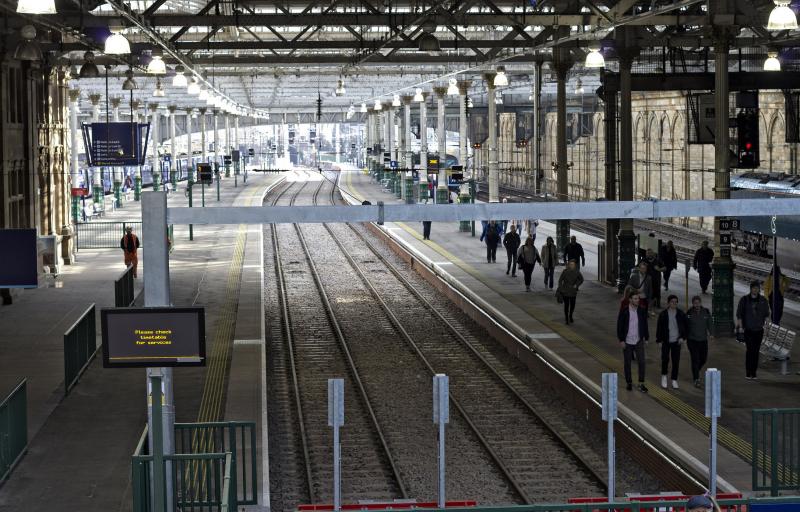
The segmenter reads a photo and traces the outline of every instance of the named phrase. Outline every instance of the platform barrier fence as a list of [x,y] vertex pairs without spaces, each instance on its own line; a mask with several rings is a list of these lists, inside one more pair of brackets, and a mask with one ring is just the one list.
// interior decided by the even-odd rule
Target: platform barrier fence
[[97,349],[96,338],[96,327],[95,304],[91,304],[75,323],[70,327],[64,335],[65,395],[69,392],[75,385],[96,354]]
[[131,307],[135,298],[133,270],[133,266],[128,266],[114,282],[115,307]]
[[[206,423],[175,423],[175,455],[165,457],[165,461],[174,461],[169,466],[174,492],[175,510],[203,511],[210,510],[224,510],[224,503],[230,504],[230,511],[235,511],[237,505],[257,505],[257,474],[256,431],[254,422],[210,422]],[[150,476],[153,458],[148,452],[148,434],[145,428],[132,458],[133,512],[149,512],[152,498]],[[220,466],[220,455],[226,455],[225,466]]]
[[796,491],[800,489],[800,408],[789,409],[753,409],[752,414],[752,491],[770,491],[772,496],[777,496],[780,491]]
[[0,403],[0,484],[6,479],[25,453],[28,447],[27,428],[27,380],[23,379]]
[[143,243],[141,235],[142,231],[142,221],[102,222],[95,222],[79,223],[75,225],[77,250],[109,248],[119,248],[121,240],[127,227],[132,227],[133,231],[140,239],[140,243]]

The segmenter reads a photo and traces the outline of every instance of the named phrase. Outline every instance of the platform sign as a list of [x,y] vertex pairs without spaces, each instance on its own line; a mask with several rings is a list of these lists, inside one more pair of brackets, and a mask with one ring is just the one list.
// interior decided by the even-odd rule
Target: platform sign
[[74,187],[72,188],[71,189],[71,196],[74,197],[85,197],[89,195],[89,189],[87,188],[78,187]]
[[720,219],[719,224],[720,222],[720,230],[725,231],[732,231],[740,230],[740,219]]
[[195,307],[165,307],[161,308],[107,308],[101,310],[103,363],[104,367],[161,367],[204,366],[206,362],[204,309]]
[[238,150],[234,150],[232,151],[231,152],[231,158],[233,162],[240,162],[240,151]]
[[89,157],[89,166],[134,166],[143,164],[148,142],[150,123],[110,122],[112,123],[99,123],[83,124],[83,130],[84,142],[86,153]]
[[0,288],[37,288],[39,266],[37,244],[37,233],[35,229],[0,229]]
[[209,185],[213,184],[213,172],[211,164],[205,163],[198,163],[197,165],[198,183]]
[[397,169],[398,167],[398,162],[395,160],[391,160],[390,163],[390,168],[393,169]]

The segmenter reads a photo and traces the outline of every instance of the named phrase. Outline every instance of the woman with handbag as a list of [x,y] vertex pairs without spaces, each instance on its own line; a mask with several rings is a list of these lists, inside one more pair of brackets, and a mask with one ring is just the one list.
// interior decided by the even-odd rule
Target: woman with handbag
[[584,279],[577,267],[577,262],[574,260],[569,260],[567,268],[559,275],[558,286],[556,292],[556,298],[560,299],[559,302],[563,301],[565,318],[565,324],[574,323],[573,316],[578,291]]
[[540,255],[534,245],[532,237],[528,236],[524,244],[519,249],[517,257],[517,261],[523,272],[526,291],[530,291],[532,277],[532,273],[537,262],[541,263]]

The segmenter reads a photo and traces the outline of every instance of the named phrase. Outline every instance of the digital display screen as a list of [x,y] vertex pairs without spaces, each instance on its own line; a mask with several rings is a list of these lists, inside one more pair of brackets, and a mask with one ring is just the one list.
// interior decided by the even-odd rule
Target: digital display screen
[[159,367],[204,366],[206,362],[205,351],[205,328],[203,308],[110,308],[101,310],[103,361],[105,367]]
[[38,288],[38,272],[37,233],[35,229],[0,229],[0,288]]

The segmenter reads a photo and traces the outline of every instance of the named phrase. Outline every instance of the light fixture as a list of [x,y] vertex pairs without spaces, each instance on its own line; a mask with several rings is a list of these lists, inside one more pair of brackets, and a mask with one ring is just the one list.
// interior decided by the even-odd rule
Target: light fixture
[[575,89],[575,94],[580,94],[580,95],[584,94],[585,90],[583,86],[582,82],[580,78],[578,78],[576,82]]
[[781,64],[777,57],[777,52],[768,52],[768,58],[764,61],[763,70],[766,71],[781,71]]
[[130,44],[128,40],[116,29],[111,29],[112,31],[111,35],[106,39],[104,53],[111,55],[123,55],[131,53]]
[[186,76],[184,73],[185,71],[183,65],[179,65],[175,67],[175,75],[172,81],[172,85],[176,87],[187,87],[188,83]]
[[360,112],[363,113],[367,113],[368,111],[366,104],[367,103],[362,103],[361,105]]
[[496,87],[503,87],[508,86],[508,79],[505,72],[505,69],[502,65],[497,68],[496,74],[493,81],[493,85]]
[[418,50],[422,52],[440,52],[441,48],[439,40],[431,33],[422,33],[417,39]]
[[416,87],[414,96],[412,101],[420,103],[425,101],[425,99],[422,93],[422,89],[421,88],[417,88]]
[[501,92],[500,91],[496,91],[495,94],[495,98],[494,100],[496,105],[502,105],[503,103],[503,96]]
[[206,101],[208,98],[208,91],[204,88],[201,87],[198,97],[198,100],[202,101]]
[[393,97],[392,104],[393,107],[399,107],[401,106],[401,102],[399,94],[395,94]]
[[377,111],[381,111],[382,110],[382,106],[380,100],[381,99],[376,99],[374,105],[373,110]]
[[166,66],[161,55],[153,54],[150,62],[147,67],[147,73],[152,74],[161,75],[166,74]]
[[585,67],[591,69],[604,68],[605,66],[604,56],[600,52],[600,48],[595,47],[588,50],[590,50],[586,57],[585,62]]
[[198,82],[196,78],[194,76],[191,83],[188,86],[187,90],[187,94],[195,96],[195,95],[199,95],[201,90]]
[[38,43],[35,42],[36,30],[32,25],[26,25],[21,28],[20,34],[23,40],[18,43],[14,53],[14,58],[23,61],[38,61],[43,59],[43,55]]
[[338,96],[342,96],[345,94],[345,90],[344,83],[342,79],[339,79],[337,83],[337,87],[335,91],[335,95]]
[[56,14],[57,12],[55,6],[54,0],[19,0],[16,11],[17,13],[30,14]]
[[153,97],[163,97],[166,95],[165,94],[160,78],[158,78],[156,84],[156,86],[153,92]]
[[467,107],[468,109],[472,109],[473,107],[473,101],[471,97],[468,97],[467,102]]
[[770,13],[767,26],[767,30],[794,30],[798,28],[798,25],[795,13],[789,6],[790,0],[774,0],[775,6]]
[[212,91],[208,91],[208,96],[206,100],[206,105],[210,106],[214,106],[216,103],[216,94]]
[[457,96],[460,94],[456,79],[452,77],[449,81],[449,85],[447,89],[447,95],[452,96]]
[[122,90],[129,91],[138,89],[138,85],[136,83],[133,78],[134,74],[130,67],[126,72],[126,79],[123,83]]
[[78,78],[97,78],[99,75],[99,70],[94,61],[95,56],[93,52],[87,51],[84,55],[85,62],[81,67],[78,73]]

